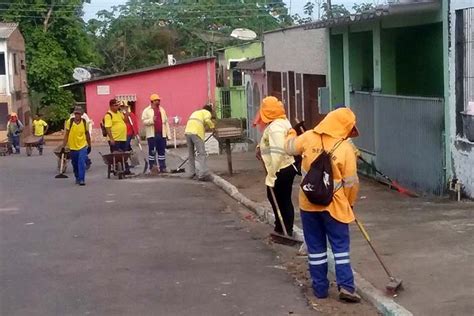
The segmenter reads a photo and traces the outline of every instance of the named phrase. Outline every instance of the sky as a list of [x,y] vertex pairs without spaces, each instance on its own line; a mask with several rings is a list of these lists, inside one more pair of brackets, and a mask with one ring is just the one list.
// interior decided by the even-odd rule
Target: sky
[[[116,5],[124,4],[127,0],[91,0],[91,4],[85,4],[84,9],[85,13],[84,18],[86,21],[90,19],[95,17],[96,12],[106,9],[107,10],[111,8],[111,6]],[[303,15],[303,9],[304,5],[309,1],[307,0],[284,0],[287,4],[288,8],[291,8],[291,14],[297,14]],[[338,4],[343,4],[349,9],[352,7],[353,3],[374,2],[374,0],[331,0],[333,5]],[[375,0],[377,2],[379,0]]]

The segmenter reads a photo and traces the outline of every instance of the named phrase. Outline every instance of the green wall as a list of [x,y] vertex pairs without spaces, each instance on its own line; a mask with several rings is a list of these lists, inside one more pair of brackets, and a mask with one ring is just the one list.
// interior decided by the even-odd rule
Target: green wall
[[343,57],[343,37],[340,33],[340,35],[330,35],[330,69],[331,73],[330,77],[331,83],[330,87],[331,87],[331,106],[344,103],[344,80]]
[[396,45],[395,40],[397,32],[393,29],[385,29],[381,31],[381,72],[382,82],[381,80],[382,88],[382,93],[387,94],[396,94],[397,90],[396,63]]
[[263,50],[262,43],[260,42],[253,42],[255,43],[251,43],[233,47],[226,48],[224,53],[226,61],[228,61],[231,59],[239,59],[246,58],[250,59],[260,57],[263,55]]
[[349,62],[350,82],[352,85],[352,89],[358,91],[371,91],[374,85],[373,66],[373,49],[372,32],[358,32],[349,34]]
[[230,95],[231,113],[231,117],[236,118],[246,118],[247,116],[247,104],[245,87],[244,86],[240,86],[238,87],[230,87]]
[[397,94],[404,95],[432,97],[444,97],[443,60],[443,44],[442,23],[432,24],[407,28],[400,28],[396,30],[395,48],[396,58],[396,84]]

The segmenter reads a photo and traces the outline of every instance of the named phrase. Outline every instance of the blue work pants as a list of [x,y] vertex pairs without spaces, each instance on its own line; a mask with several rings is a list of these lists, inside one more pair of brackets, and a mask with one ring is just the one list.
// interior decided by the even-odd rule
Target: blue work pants
[[335,220],[327,211],[319,212],[310,212],[301,210],[301,216],[304,234],[304,238],[308,249],[309,268],[312,280],[312,284],[315,296],[319,298],[324,298],[328,296],[329,282],[327,276],[328,269],[327,256],[327,238],[329,241],[334,257],[335,263],[336,281],[339,289],[343,288],[347,290],[351,293],[355,291],[354,279],[349,257],[350,249],[349,225]]
[[165,153],[167,140],[160,134],[155,135],[154,137],[147,138],[149,152],[149,156],[148,158],[150,171],[156,163],[155,157],[157,156],[159,165],[160,171],[166,170],[166,157]]
[[15,153],[18,154],[20,153],[20,135],[10,135],[9,138],[9,140],[11,144],[15,150]]
[[85,181],[86,164],[87,154],[87,146],[79,150],[70,150],[70,155],[76,182],[81,182]]

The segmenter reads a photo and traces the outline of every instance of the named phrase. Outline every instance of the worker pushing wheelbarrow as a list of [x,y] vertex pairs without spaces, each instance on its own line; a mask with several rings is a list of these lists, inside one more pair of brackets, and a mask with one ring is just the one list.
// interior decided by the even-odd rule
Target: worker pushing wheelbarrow
[[28,135],[24,140],[24,145],[26,149],[26,152],[27,156],[31,156],[33,152],[33,148],[37,148],[40,156],[41,154],[42,156],[43,152],[44,138],[41,136]]

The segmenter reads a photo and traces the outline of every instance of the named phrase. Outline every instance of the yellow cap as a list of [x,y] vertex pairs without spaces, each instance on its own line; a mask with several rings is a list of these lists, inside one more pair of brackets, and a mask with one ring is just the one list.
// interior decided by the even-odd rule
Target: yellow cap
[[160,100],[160,96],[157,94],[152,94],[150,97],[150,101]]

